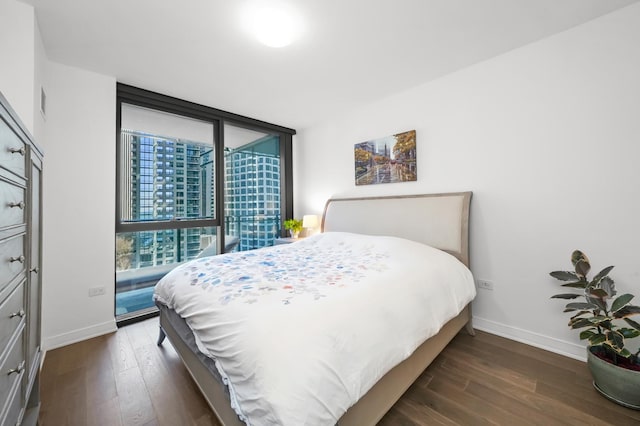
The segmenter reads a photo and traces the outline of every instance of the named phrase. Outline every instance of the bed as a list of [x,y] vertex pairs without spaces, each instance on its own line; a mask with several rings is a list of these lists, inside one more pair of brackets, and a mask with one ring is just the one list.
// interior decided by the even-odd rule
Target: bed
[[[340,198],[327,201],[322,220],[322,235],[295,244],[311,253],[334,239],[344,246],[343,237],[350,244],[362,244],[367,247],[383,238],[383,244],[398,244],[422,255],[423,247],[409,242],[417,242],[437,248],[435,256],[441,256],[443,251],[453,256],[465,266],[469,266],[468,229],[471,192],[385,197]],[[473,288],[473,294],[465,296],[464,303],[459,302],[458,311],[432,336],[413,347],[408,357],[397,355],[401,359],[388,370],[384,370],[371,386],[367,385],[353,405],[343,408],[337,421],[339,425],[372,425],[378,422],[391,407],[448,343],[463,328],[473,335],[470,300],[476,294]],[[177,313],[173,301],[173,296],[167,296],[162,290],[156,300],[160,313],[160,335],[158,344],[168,337],[209,404],[223,425],[229,426],[246,424],[237,416],[238,404],[235,397],[242,384],[231,387],[229,379],[202,342],[212,340],[201,332],[191,316],[185,315],[189,323]],[[261,252],[269,256],[286,256],[286,245]],[[183,268],[173,276],[192,274],[204,275],[194,269],[192,273]],[[316,300],[327,295],[315,292]],[[215,261],[226,262],[228,258],[218,257]],[[327,290],[331,300],[332,291],[338,291],[333,288]],[[374,240],[370,235],[384,236]],[[199,331],[194,336],[192,328]],[[164,288],[173,286],[164,284]]]

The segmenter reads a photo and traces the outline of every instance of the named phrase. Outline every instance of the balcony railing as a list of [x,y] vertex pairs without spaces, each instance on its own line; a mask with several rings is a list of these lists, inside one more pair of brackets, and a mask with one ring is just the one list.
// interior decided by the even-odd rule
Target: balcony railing
[[228,234],[236,236],[239,240],[238,251],[245,251],[273,245],[274,239],[280,236],[280,232],[281,218],[279,214],[273,215],[233,215],[227,214],[225,217],[225,228]]

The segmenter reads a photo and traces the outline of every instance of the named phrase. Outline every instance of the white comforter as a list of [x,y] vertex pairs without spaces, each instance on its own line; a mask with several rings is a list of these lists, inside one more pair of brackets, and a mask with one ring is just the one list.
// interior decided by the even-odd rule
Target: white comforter
[[232,405],[241,418],[249,425],[332,425],[389,370],[406,358],[425,340],[436,333],[450,319],[456,316],[476,295],[471,272],[451,255],[421,244],[393,237],[377,237],[344,233],[324,233],[292,244],[198,259],[176,268],[157,284],[155,298],[177,312],[193,330],[200,350],[214,360],[230,391]]

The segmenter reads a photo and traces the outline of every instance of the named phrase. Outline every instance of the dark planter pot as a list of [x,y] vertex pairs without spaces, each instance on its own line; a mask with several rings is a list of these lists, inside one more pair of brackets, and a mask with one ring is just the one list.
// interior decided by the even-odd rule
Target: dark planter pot
[[593,354],[603,350],[599,347],[589,347],[587,351],[588,357],[588,365],[593,378],[593,385],[597,391],[610,400],[626,407],[638,410],[640,410],[640,372],[623,368],[607,362]]

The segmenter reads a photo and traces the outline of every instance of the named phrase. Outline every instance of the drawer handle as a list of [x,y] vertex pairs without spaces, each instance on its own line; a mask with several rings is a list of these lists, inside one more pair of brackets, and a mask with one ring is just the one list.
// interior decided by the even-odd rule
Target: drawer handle
[[9,262],[12,263],[17,261],[21,263],[24,263],[25,259],[24,255],[21,255],[17,257],[10,257]]
[[8,148],[8,151],[13,154],[18,153],[22,156],[24,156],[26,152],[24,147],[19,147],[21,148]]
[[30,272],[37,273],[35,274],[39,273],[39,268],[37,267],[35,267],[31,269]]
[[21,209],[24,209],[25,205],[26,204],[22,201],[18,202],[9,202],[8,205],[11,208],[17,207]]
[[23,361],[15,368],[10,369],[7,371],[7,375],[8,375],[15,374],[13,373],[19,374],[23,372],[25,368],[25,362]]
[[25,316],[25,312],[24,309],[20,309],[20,311],[12,313],[9,316],[10,319],[15,317],[19,317],[22,318]]

